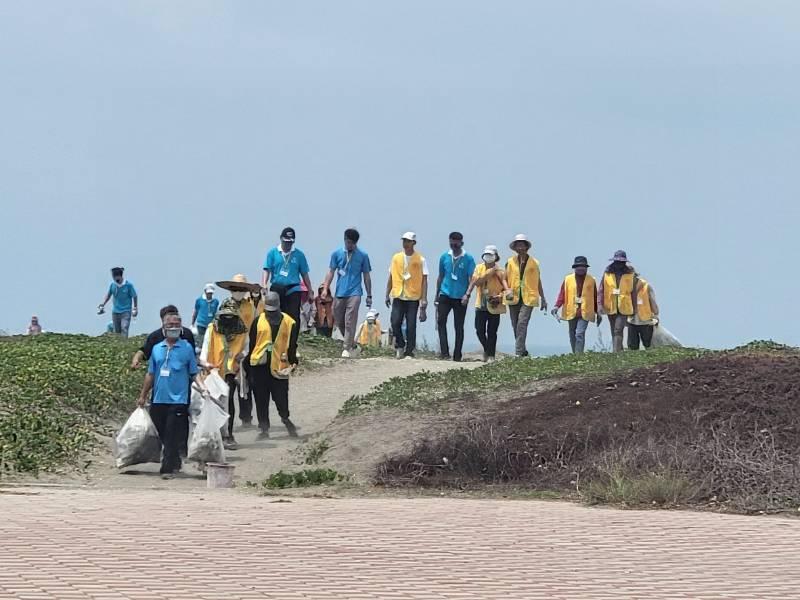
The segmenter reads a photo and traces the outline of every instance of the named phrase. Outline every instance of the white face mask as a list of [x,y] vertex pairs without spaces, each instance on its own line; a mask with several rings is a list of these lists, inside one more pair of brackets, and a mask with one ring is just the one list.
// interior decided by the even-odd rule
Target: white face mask
[[231,297],[236,301],[240,301],[244,300],[247,296],[247,292],[241,291],[232,291],[231,293]]
[[482,257],[483,262],[487,264],[488,265],[494,264],[496,262],[496,258],[494,255],[488,254],[484,254]]

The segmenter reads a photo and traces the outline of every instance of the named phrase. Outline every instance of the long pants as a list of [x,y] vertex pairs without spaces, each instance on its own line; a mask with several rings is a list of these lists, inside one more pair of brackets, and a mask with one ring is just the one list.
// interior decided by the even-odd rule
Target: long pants
[[467,306],[463,304],[461,299],[452,298],[448,296],[440,295],[437,313],[437,322],[440,347],[440,352],[443,357],[449,356],[449,347],[447,325],[450,312],[452,311],[454,315],[455,343],[453,357],[456,361],[462,360],[462,352],[464,340],[464,327],[467,310]]
[[132,312],[124,312],[122,313],[112,313],[112,320],[114,333],[119,334],[126,338],[128,338]]
[[500,315],[492,314],[485,310],[476,310],[475,317],[475,325],[477,336],[484,350],[484,354],[490,359],[496,356],[497,334],[500,322]]
[[568,322],[569,326],[569,336],[571,348],[573,353],[578,354],[583,353],[585,349],[585,336],[589,321],[576,317]]
[[638,350],[640,347],[640,341],[645,348],[650,348],[654,332],[654,325],[635,325],[628,323],[628,348],[631,350]]
[[361,300],[361,296],[350,296],[352,297],[335,298],[333,306],[334,320],[338,328],[344,339],[344,349],[349,351],[354,349],[355,345],[354,341],[358,322],[358,316]]
[[608,315],[611,332],[613,348],[613,352],[623,352],[623,343],[624,333],[627,323],[627,316],[618,314],[616,315]]
[[239,397],[240,419],[242,423],[252,423],[252,411],[254,394],[252,387],[252,368],[246,359],[242,364],[242,368],[247,379],[246,384],[243,389],[239,389]]
[[[273,290],[279,294],[281,311],[292,317],[298,325],[292,329],[290,342],[290,346],[296,348],[299,334],[299,329],[301,306],[301,297],[303,295],[299,292],[288,294],[282,288]],[[230,418],[233,419],[233,414]]]
[[202,349],[203,345],[204,337],[208,326],[197,325],[197,330],[198,334],[195,340],[196,348]]
[[515,338],[515,352],[516,356],[527,356],[526,342],[529,322],[534,309],[534,307],[527,306],[520,301],[520,304],[509,306],[509,311]]
[[150,416],[157,430],[163,446],[162,459],[160,471],[162,474],[175,472],[181,468],[180,449],[186,446],[188,438],[188,404],[162,404],[158,403],[150,406]]
[[[413,356],[416,346],[416,337],[417,319],[420,302],[397,299],[394,299],[392,305],[391,322],[395,340],[395,348],[400,349],[404,349],[405,356]],[[403,328],[404,320],[406,327],[406,334],[404,337]]]
[[224,377],[229,389],[228,406],[228,411],[229,417],[227,425],[227,436],[223,432],[223,436],[227,439],[233,438],[234,421],[236,413],[236,408],[235,404],[237,393],[238,382],[236,374],[229,373]]
[[269,365],[259,365],[251,368],[251,377],[252,381],[259,427],[262,431],[266,431],[270,428],[269,409],[270,397],[275,404],[279,415],[284,420],[290,418],[289,405],[289,379],[278,379],[273,377]]

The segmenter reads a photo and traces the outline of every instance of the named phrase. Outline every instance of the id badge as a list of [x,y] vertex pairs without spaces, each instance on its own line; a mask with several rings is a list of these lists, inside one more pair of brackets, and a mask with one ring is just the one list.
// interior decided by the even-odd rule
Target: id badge
[[643,299],[639,298],[637,300],[637,305],[641,305],[640,306],[644,304]]
[[408,280],[411,279],[411,274],[409,273],[403,273],[402,277],[404,280]]
[[575,299],[575,303],[578,305],[580,305],[584,302],[583,301],[582,297],[578,297]]
[[279,275],[283,277],[288,277],[289,275],[289,271],[285,269],[283,269],[279,271]]
[[340,277],[344,277],[346,274],[346,270],[342,268],[341,267],[338,271],[338,273]]
[[169,377],[170,375],[170,369],[168,368],[161,368],[160,371],[160,377]]
[[612,295],[618,296],[622,293],[621,292],[619,288],[615,288],[612,293],[614,294]]

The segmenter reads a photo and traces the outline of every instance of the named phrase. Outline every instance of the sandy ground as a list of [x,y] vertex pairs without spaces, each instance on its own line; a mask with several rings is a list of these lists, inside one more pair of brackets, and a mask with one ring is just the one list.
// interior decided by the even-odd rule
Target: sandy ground
[[[398,360],[382,358],[346,361],[337,361],[334,365],[307,372],[290,382],[290,408],[292,419],[297,426],[300,437],[296,439],[289,438],[272,404],[270,439],[257,442],[258,429],[240,430],[238,419],[235,434],[240,449],[227,453],[227,460],[236,466],[236,482],[241,484],[247,481],[259,482],[279,470],[295,469],[302,456],[297,448],[330,425],[347,399],[354,394],[362,394],[390,378],[407,376],[423,370],[438,372],[460,367],[473,369],[478,363],[458,363],[412,359]],[[157,464],[137,465],[121,472],[114,467],[110,451],[97,455],[85,474],[67,483],[114,489],[143,488],[192,489],[205,487],[205,479],[191,463],[187,463],[182,474],[171,482],[160,479]],[[363,451],[369,453],[369,437],[362,434],[359,438]],[[375,434],[380,437],[385,427],[376,428]]]

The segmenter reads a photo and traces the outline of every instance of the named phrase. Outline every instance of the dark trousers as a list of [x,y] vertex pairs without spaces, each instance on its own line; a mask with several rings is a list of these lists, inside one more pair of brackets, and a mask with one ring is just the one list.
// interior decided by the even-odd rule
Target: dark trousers
[[628,348],[631,350],[638,350],[640,347],[640,342],[646,348],[650,348],[652,341],[654,330],[654,325],[635,325],[628,323]]
[[453,359],[460,360],[462,357],[462,353],[464,338],[464,327],[467,310],[467,306],[463,304],[461,299],[452,298],[444,295],[440,295],[438,300],[437,321],[441,356],[449,356],[449,347],[447,325],[450,312],[452,311],[454,315],[455,343],[453,355]]
[[236,413],[235,403],[236,399],[238,383],[236,374],[227,374],[225,380],[229,388],[228,409],[229,418],[227,425],[227,438],[233,438],[234,421]]
[[255,399],[256,409],[259,427],[263,432],[270,428],[269,409],[270,397],[275,404],[279,415],[284,420],[289,418],[289,379],[278,379],[273,376],[268,365],[251,366],[251,378]]
[[475,314],[475,325],[477,336],[482,346],[487,357],[495,357],[496,353],[497,339],[497,334],[500,322],[500,315],[492,314],[484,310],[477,310]]
[[[417,319],[420,302],[394,299],[392,304],[391,323],[395,341],[395,348],[401,349],[405,349],[405,356],[412,356],[416,347],[416,337]],[[406,324],[406,336],[403,335],[402,327],[404,320]]]
[[150,408],[150,416],[157,430],[163,446],[162,459],[160,473],[173,473],[181,468],[180,450],[186,446],[188,438],[188,405],[182,404],[152,404]]
[[280,298],[280,305],[281,311],[292,317],[298,325],[292,329],[290,344],[295,349],[298,341],[301,306],[301,298],[302,294],[299,292],[288,294],[281,288],[274,288]]

